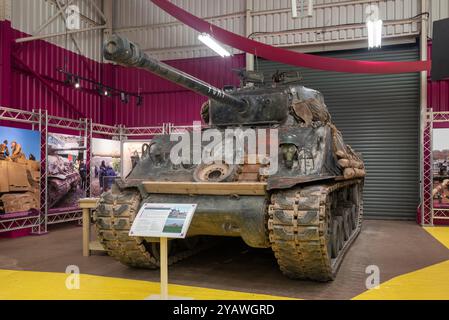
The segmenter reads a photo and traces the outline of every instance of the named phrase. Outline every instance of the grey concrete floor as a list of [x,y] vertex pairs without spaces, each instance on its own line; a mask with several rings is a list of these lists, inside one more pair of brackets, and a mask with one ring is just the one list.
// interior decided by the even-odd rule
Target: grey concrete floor
[[[449,259],[449,251],[414,222],[369,220],[364,222],[362,232],[346,256],[335,281],[327,283],[320,283],[290,280],[282,275],[278,268],[271,250],[249,248],[239,239],[224,239],[215,246],[175,265],[170,268],[170,283],[203,287],[309,299],[349,299],[365,291],[366,267],[370,265],[378,265],[382,282],[399,275],[420,269]],[[143,270],[128,268],[107,255],[96,255],[86,258],[82,256],[81,242],[82,228],[72,225],[51,227],[49,234],[39,237],[33,236],[15,239],[0,239],[0,269],[59,272],[64,272],[68,265],[78,265],[82,273],[96,275],[153,281],[159,281],[159,270]]]

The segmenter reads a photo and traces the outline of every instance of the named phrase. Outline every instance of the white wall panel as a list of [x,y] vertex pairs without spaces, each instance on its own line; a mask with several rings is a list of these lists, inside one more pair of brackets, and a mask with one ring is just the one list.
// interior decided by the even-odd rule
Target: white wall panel
[[[58,12],[57,6],[49,1],[41,0],[11,0],[12,10],[11,16],[12,27],[28,34],[34,35],[38,28],[46,22],[51,17]],[[81,53],[85,56],[97,61],[101,61],[102,33],[101,29],[82,33],[75,35],[80,47]],[[81,28],[86,28],[93,25],[93,23],[88,23],[89,20],[96,22],[102,23],[100,16],[98,15],[90,1],[80,0],[74,0],[73,4],[78,5],[82,14],[87,18],[81,21]],[[46,34],[61,33],[65,32],[65,24],[62,18],[58,18],[42,30],[40,34]],[[47,41],[77,53],[78,52],[74,44],[70,39],[66,42],[66,36],[61,36],[47,39]],[[93,0],[100,9],[102,5],[102,0]],[[65,1],[60,2],[65,4]]]
[[[449,18],[449,0],[430,0],[429,8],[431,20],[432,22],[435,21],[443,19]],[[433,24],[431,24],[430,27],[430,34],[432,37],[433,31]]]
[[[384,36],[386,43],[398,43],[414,41],[420,31],[420,18],[416,16],[421,12],[421,0],[314,0],[313,16],[307,17],[292,18],[291,0],[252,0],[252,39],[276,46],[300,48],[304,51],[325,50],[365,47],[367,34],[365,23],[365,11],[367,6],[373,4],[378,5],[381,17],[384,21]],[[198,33],[174,19],[147,0],[116,0],[114,11],[114,27],[117,32],[139,43],[157,58],[164,59],[174,59],[213,55],[213,52],[202,46],[197,39]],[[237,34],[246,35],[246,0],[172,0],[178,5],[191,13]],[[434,21],[449,16],[449,0],[429,0],[429,10]],[[301,9],[300,0],[297,7]],[[303,11],[308,11],[306,5]]]
[[[365,8],[370,4],[377,4],[380,9],[381,17],[384,21],[384,38],[395,43],[412,41],[420,32],[420,20],[414,17],[421,12],[421,0],[314,0],[313,17],[292,18],[290,0],[251,0],[253,7],[251,12],[253,39],[276,46],[300,48],[304,51],[341,49],[366,46]],[[159,59],[174,59],[215,55],[212,51],[204,47],[197,39],[197,32],[177,21],[147,0],[114,0],[113,26],[115,31],[137,42]],[[246,35],[246,0],[171,0],[176,4],[192,13],[228,30],[241,35]],[[49,1],[41,0],[11,0],[12,27],[32,35],[40,25],[57,12],[56,6]],[[76,35],[83,54],[92,59],[101,60],[102,32],[98,30]],[[449,0],[429,0],[430,22],[449,17]],[[100,18],[89,0],[74,0],[86,17],[100,23]],[[59,18],[42,31],[42,33],[57,33],[65,31],[64,22]],[[66,47],[66,37],[48,39],[60,47]],[[68,50],[77,51],[72,41],[68,41]],[[102,0],[94,0],[99,8],[102,4]],[[89,27],[85,20],[82,27]],[[433,29],[430,25],[430,36]]]
[[[201,44],[197,38],[198,32],[184,25],[164,12],[148,0],[116,0],[114,11],[114,31],[138,43],[155,57],[162,60],[208,56],[215,55],[212,51]],[[245,31],[245,19],[244,12],[246,5],[244,0],[229,0],[225,1],[213,0],[173,0],[174,3],[194,14],[230,31],[243,35]],[[230,52],[237,53],[239,51],[228,48]]]
[[416,4],[417,0],[409,0],[367,1],[363,0],[353,1],[325,1],[315,0],[313,17],[292,18],[291,9],[288,1],[280,1],[269,0],[265,1],[255,1],[253,17],[253,31],[261,33],[256,33],[253,39],[270,44],[276,44],[280,46],[304,46],[366,40],[365,11],[370,4],[378,5],[380,12],[380,18],[385,21],[384,26],[384,34],[387,38],[414,37],[419,33],[419,20],[411,20],[420,12]]

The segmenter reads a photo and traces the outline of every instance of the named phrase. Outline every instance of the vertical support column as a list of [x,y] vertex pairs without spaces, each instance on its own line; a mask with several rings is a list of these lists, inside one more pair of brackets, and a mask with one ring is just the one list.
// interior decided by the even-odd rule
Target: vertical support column
[[[420,72],[420,144],[421,148],[420,155],[420,169],[421,183],[420,187],[421,195],[421,225],[427,225],[432,224],[431,220],[428,216],[433,214],[432,192],[433,178],[431,176],[429,182],[429,174],[428,170],[430,170],[430,177],[432,174],[432,144],[433,116],[431,111],[429,115],[427,107],[427,95],[428,75],[426,71]],[[421,0],[421,26],[420,49],[421,61],[427,61],[428,47],[427,38],[428,34],[427,27],[428,16],[423,13],[427,12],[427,0]],[[429,196],[429,188],[430,190],[430,199]]]
[[[421,0],[421,25],[420,48],[420,54],[422,62],[428,60],[428,15],[426,14],[428,11],[428,0]],[[428,75],[428,71],[422,71],[420,75],[421,75],[421,95],[420,95],[422,111],[427,112],[427,103],[428,99],[427,95]]]
[[169,299],[168,290],[168,239],[163,237],[161,238],[160,239],[160,276],[161,296],[161,300],[167,300]]
[[85,146],[86,150],[85,153],[86,157],[85,161],[86,165],[86,197],[89,198],[91,197],[91,166],[90,166],[92,154],[91,150],[92,144],[92,119],[85,119]]
[[421,214],[421,226],[433,226],[433,197],[432,193],[433,185],[433,153],[432,155],[433,147],[433,112],[429,108],[425,114],[425,121],[423,135],[423,143],[422,147],[423,161],[423,174],[421,178],[422,184],[422,191]]
[[[246,21],[245,19],[246,27],[246,37],[249,37],[253,32],[253,23],[252,16],[253,4],[253,0],[246,0]],[[246,53],[246,70],[249,71],[253,71],[254,69],[254,55]]]
[[[102,9],[105,20],[106,27],[103,32],[102,36],[103,38],[103,42],[110,37],[113,33],[113,14],[114,0],[103,0]],[[117,99],[113,97],[101,97],[101,107],[106,110],[110,110],[110,112],[103,112],[101,115],[101,123],[106,124],[114,124],[117,116],[116,109],[114,105]],[[107,60],[102,57],[101,76],[101,80],[103,83],[112,87],[117,87],[115,77],[116,70],[115,66],[111,62]]]
[[104,38],[107,38],[113,34],[113,0],[103,0],[103,13],[106,19],[105,24],[106,22],[106,27],[104,30],[103,34]]
[[83,207],[82,209],[83,213],[82,217],[83,235],[83,256],[85,257],[89,257],[90,255],[90,210],[89,208],[85,208]]
[[164,123],[163,126],[163,132],[161,132],[165,135],[168,134],[169,136],[172,132],[172,130],[173,124],[171,123]]
[[40,108],[38,115],[39,119],[40,145],[41,151],[40,168],[41,172],[40,183],[40,202],[39,221],[39,225],[33,228],[32,233],[38,235],[47,233],[47,228],[48,208],[47,204],[48,194],[48,168],[47,164],[48,152],[48,114],[47,110],[41,110]]

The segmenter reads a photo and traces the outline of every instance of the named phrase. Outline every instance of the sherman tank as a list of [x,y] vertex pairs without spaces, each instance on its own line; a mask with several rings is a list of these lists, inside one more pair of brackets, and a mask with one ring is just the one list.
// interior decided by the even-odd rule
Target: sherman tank
[[79,172],[74,167],[72,163],[67,159],[57,154],[58,149],[49,148],[48,163],[48,202],[49,208],[53,207],[66,195],[72,190],[77,188],[79,186],[81,179]]
[[40,176],[40,163],[36,161],[21,159],[15,162],[7,158],[0,160],[0,215],[5,214],[23,212],[40,209],[40,188],[39,184]]
[[[321,93],[303,86],[297,74],[277,73],[267,82],[262,75],[255,72],[241,71],[241,84],[239,88],[227,87],[222,90],[150,57],[139,49],[137,45],[121,37],[113,36],[104,44],[104,55],[106,59],[124,66],[144,69],[209,98],[202,108],[201,115],[207,127],[184,131],[174,139],[168,135],[157,136],[143,147],[141,158],[127,178],[116,182],[111,191],[102,195],[95,215],[98,237],[109,254],[128,266],[143,268],[157,268],[159,264],[158,239],[132,237],[128,236],[134,217],[144,203],[197,203],[197,208],[186,240],[170,240],[169,263],[173,263],[202,249],[213,236],[241,237],[246,244],[255,248],[271,248],[282,272],[290,278],[326,281],[334,279],[345,254],[361,230],[365,168],[361,155],[344,143],[342,136],[333,123]],[[229,135],[231,131],[235,137],[216,144],[212,151],[227,150],[225,158],[232,154],[233,160],[239,155],[241,161],[233,162],[214,157],[207,161],[183,161],[194,158],[194,149],[205,155],[212,155],[207,135]],[[173,160],[173,151],[182,139],[189,141],[188,156],[184,154],[181,161]],[[256,141],[238,147],[233,142],[250,133],[255,131]],[[257,149],[252,148],[252,144],[257,144]]]

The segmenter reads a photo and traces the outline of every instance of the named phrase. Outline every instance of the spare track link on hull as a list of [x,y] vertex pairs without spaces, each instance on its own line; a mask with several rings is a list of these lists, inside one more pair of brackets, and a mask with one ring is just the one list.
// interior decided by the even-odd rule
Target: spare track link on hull
[[319,281],[328,281],[333,280],[344,256],[350,246],[360,232],[363,210],[362,190],[363,186],[363,180],[352,180],[329,185],[313,186],[272,193],[268,224],[270,242],[281,270],[286,276],[296,279],[305,279]]
[[[95,217],[97,236],[100,242],[108,253],[108,254],[124,264],[133,267],[140,268],[155,269],[159,267],[160,263],[158,248],[152,243],[146,241],[145,238],[135,237],[130,237],[129,232],[135,217],[140,209],[141,197],[139,191],[130,190],[126,190],[117,194],[109,192],[102,196]],[[169,244],[169,264],[173,264],[194,254],[201,250],[205,249],[206,245],[199,244],[194,248],[188,247],[184,240],[175,240],[182,244],[183,241],[185,250],[179,250],[177,246]]]

